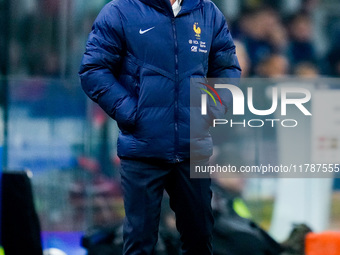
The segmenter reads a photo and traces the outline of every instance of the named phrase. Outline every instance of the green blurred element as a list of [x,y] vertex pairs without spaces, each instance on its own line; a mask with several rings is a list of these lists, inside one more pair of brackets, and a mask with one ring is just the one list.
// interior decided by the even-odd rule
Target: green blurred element
[[0,246],[0,255],[5,255],[5,253],[3,247]]
[[238,215],[244,218],[250,219],[251,218],[252,218],[251,212],[249,210],[247,206],[241,198],[235,198],[233,202],[233,208]]
[[[249,210],[252,212],[253,220],[266,230],[269,230],[272,216],[274,208],[275,200],[274,198],[264,198],[260,199],[254,199],[246,200]],[[340,191],[334,191],[332,196],[331,207],[331,213],[329,221],[329,230],[334,230],[338,231],[340,228]]]
[[330,221],[329,225],[331,230],[337,230],[337,232],[340,228],[340,193],[339,191],[335,191],[332,196],[332,205],[331,210]]
[[274,202],[275,202],[274,198],[257,198],[259,199],[255,199],[247,200],[247,202],[249,209],[252,213],[253,217],[253,220],[266,230],[269,230],[271,222],[272,215],[274,207]]

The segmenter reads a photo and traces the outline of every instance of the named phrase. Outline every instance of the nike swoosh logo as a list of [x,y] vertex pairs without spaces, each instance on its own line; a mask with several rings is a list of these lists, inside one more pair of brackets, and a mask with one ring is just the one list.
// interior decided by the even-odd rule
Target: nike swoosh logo
[[145,30],[141,30],[140,28],[139,32],[141,35],[155,28],[156,27],[152,27],[150,28]]

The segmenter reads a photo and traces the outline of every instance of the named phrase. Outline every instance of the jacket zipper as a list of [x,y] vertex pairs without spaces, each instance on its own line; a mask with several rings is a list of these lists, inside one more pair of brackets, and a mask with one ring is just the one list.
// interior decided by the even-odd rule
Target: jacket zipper
[[174,120],[175,138],[174,136],[175,142],[175,149],[174,154],[176,163],[180,162],[180,159],[178,155],[179,140],[178,125],[178,120],[179,108],[178,104],[179,92],[179,77],[178,58],[178,44],[176,30],[175,17],[172,17],[172,25],[174,38],[175,56],[175,104],[174,108],[175,108],[174,116]]

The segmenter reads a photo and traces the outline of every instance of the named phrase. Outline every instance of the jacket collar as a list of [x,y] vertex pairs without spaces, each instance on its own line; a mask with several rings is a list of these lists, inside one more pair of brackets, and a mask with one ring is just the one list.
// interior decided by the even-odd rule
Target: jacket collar
[[[138,0],[145,4],[150,6],[158,11],[165,13],[166,15],[173,16],[173,12],[171,4],[169,0]],[[181,0],[182,10],[181,8],[180,14],[185,12],[186,13],[191,11],[195,9],[200,6],[203,2],[202,0]]]

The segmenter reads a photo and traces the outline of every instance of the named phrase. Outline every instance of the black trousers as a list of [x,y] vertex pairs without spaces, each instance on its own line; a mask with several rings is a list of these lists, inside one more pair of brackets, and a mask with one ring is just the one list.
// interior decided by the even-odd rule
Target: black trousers
[[152,255],[157,242],[161,205],[164,190],[166,190],[170,198],[170,207],[175,212],[176,218],[176,225],[181,237],[183,255],[211,255],[212,251],[211,238],[212,240],[213,218],[211,204],[212,193],[210,187],[211,179],[190,179],[190,162],[170,163],[122,159],[121,162],[121,181],[123,190],[125,211],[126,215],[124,223],[124,242],[123,255]]

